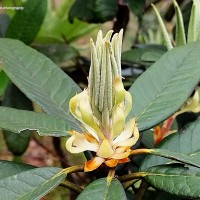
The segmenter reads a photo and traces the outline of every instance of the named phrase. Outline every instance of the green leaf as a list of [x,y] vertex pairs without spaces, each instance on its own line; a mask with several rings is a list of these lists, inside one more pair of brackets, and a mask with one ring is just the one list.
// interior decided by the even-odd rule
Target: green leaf
[[148,66],[153,62],[157,61],[166,51],[166,50],[157,47],[153,45],[144,47],[140,48],[136,48],[126,51],[122,53],[122,62],[134,64],[136,64]]
[[137,121],[140,130],[145,130],[150,128],[154,126],[167,118],[176,112],[183,104],[188,98],[191,94],[193,90],[198,83],[200,79],[200,68],[199,66],[200,60],[198,52],[200,51],[200,42],[195,42],[174,49],[166,53],[155,63],[142,74],[134,83],[131,87],[129,91],[132,95],[133,99],[133,108],[128,117],[137,117]]
[[196,158],[199,158],[200,156],[200,151],[198,152],[196,152],[191,155],[186,155],[179,152],[174,152],[170,150],[158,149],[152,149],[151,152],[151,154],[159,156],[180,162],[184,164],[185,164],[195,167],[200,168],[200,160]]
[[9,81],[9,79],[7,75],[6,75],[4,71],[0,71],[0,96],[3,95],[4,92],[6,88]]
[[200,35],[200,29],[199,31],[200,27],[200,4],[199,0],[193,0],[193,3],[191,11],[189,24],[188,28],[187,41],[189,43],[197,40]]
[[180,46],[186,44],[186,39],[184,26],[182,14],[180,9],[176,1],[177,0],[173,0],[174,8],[175,6],[176,20],[176,46]]
[[53,167],[33,168],[30,166],[19,164],[18,164],[11,162],[0,161],[0,172],[5,171],[5,174],[0,175],[0,195],[1,193],[0,199],[3,200],[7,199],[12,200],[25,200],[29,199],[34,200],[39,199],[43,196],[49,192],[54,188],[59,185],[59,183],[67,176],[63,173],[61,173],[61,169],[59,168]]
[[67,130],[69,130],[69,127],[64,120],[59,117],[54,116],[44,113],[38,113],[30,111],[21,110],[13,109],[15,108],[2,107],[1,105],[0,110],[0,127],[4,129],[19,133],[26,130],[33,130],[37,131],[40,135],[49,136],[56,136],[58,137],[67,135]]
[[196,198],[200,197],[199,183],[200,181],[200,171],[196,171],[188,169],[189,168],[166,166],[156,166],[158,167],[153,167],[149,169],[148,170],[145,174],[145,179],[154,187],[160,190],[161,190],[177,195],[192,198]]
[[156,7],[152,4],[152,6],[154,10],[160,26],[161,28],[162,33],[166,44],[167,49],[169,50],[173,49],[173,48],[170,37],[168,33],[164,23]]
[[106,178],[102,178],[95,181],[88,185],[78,197],[77,200],[103,200],[107,199],[114,200],[127,200],[125,192],[121,184],[117,179],[113,179],[110,183],[108,183]]
[[74,17],[79,18],[77,19],[82,20],[91,23],[102,23],[109,20],[112,20],[115,16],[117,12],[118,7],[117,2],[116,0],[110,0],[109,2],[106,0],[85,0],[83,4],[82,0],[76,0],[72,6],[69,12],[69,19],[72,23]]
[[[167,137],[163,140],[157,145],[157,148],[169,150],[182,153],[186,155],[192,155],[195,153],[200,151],[200,118],[199,118],[194,122],[192,123],[188,126],[183,131],[176,133],[173,134]],[[142,164],[140,167],[142,171],[143,171],[153,166],[165,164],[170,162],[170,160],[152,155],[147,155]]]
[[77,84],[60,69],[49,59],[40,53],[33,49],[23,44],[22,42],[10,39],[0,39],[0,55],[3,59],[3,68],[6,73],[9,77],[18,87],[28,97],[33,101],[39,105],[43,110],[52,115],[58,116],[63,119],[69,124],[71,128],[78,129],[78,127],[73,117],[69,113],[68,105],[70,98],[80,91],[80,89]]
[[44,1],[38,0],[28,0],[21,6],[24,7],[23,10],[18,10],[15,14],[10,23],[7,29],[6,36],[6,37],[20,40],[27,44],[29,44],[33,41],[37,34],[40,28],[46,13],[47,7],[47,0],[42,0]]
[[0,163],[0,180],[4,180],[3,179],[11,176],[15,176],[16,174],[30,170],[35,168],[34,166],[22,164],[16,163],[14,162],[1,160]]
[[[4,97],[2,102],[2,106],[5,106],[19,109],[28,110],[33,110],[32,103],[14,84],[9,84],[5,92]],[[14,155],[18,156],[23,154],[28,146],[31,134],[31,131],[27,130],[22,133],[18,134],[16,134],[10,131],[4,130],[3,132],[6,143],[8,148]]]

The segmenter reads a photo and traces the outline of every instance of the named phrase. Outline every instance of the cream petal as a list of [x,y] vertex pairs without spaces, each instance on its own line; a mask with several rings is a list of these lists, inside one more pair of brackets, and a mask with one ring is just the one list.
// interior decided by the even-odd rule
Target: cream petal
[[127,151],[122,153],[116,154],[115,154],[110,158],[117,159],[122,159],[128,157],[130,155],[130,151]]
[[78,135],[76,132],[76,134],[72,136],[67,140],[66,144],[66,148],[69,152],[74,153],[78,153],[83,152],[87,150],[94,151],[96,152],[97,151],[99,146],[96,144],[91,143],[85,139],[84,135],[78,133]]
[[98,136],[95,130],[87,125],[88,124],[83,124],[84,127],[90,135],[92,135],[95,139],[96,137],[97,141],[100,141]]
[[124,129],[125,119],[123,111],[120,107],[121,106],[117,106],[114,110],[112,114],[112,124],[113,138],[117,137],[123,130]]
[[124,112],[125,118],[126,118],[130,111],[132,107],[132,97],[130,93],[126,91],[125,92],[125,108]]
[[125,126],[124,131],[122,131],[120,135],[116,138],[114,139],[113,144],[114,145],[119,142],[122,141],[126,140],[132,136],[134,131],[135,125],[135,118],[132,118]]
[[102,142],[102,143],[99,148],[97,152],[97,155],[103,158],[107,158],[111,157],[114,153],[114,150],[113,150],[111,145],[110,144],[107,139],[104,139]]
[[126,140],[117,142],[116,144],[115,142],[114,148],[118,147],[119,146],[130,146],[131,147],[132,146],[137,142],[138,138],[137,137],[133,137],[131,138],[130,138]]

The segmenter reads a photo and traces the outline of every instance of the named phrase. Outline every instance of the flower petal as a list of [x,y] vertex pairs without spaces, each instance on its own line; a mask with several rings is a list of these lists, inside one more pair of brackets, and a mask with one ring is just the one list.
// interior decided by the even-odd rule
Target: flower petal
[[127,151],[122,153],[116,154],[115,154],[110,158],[117,159],[123,159],[129,156],[130,155],[130,151]]
[[122,159],[121,159],[117,162],[120,163],[125,163],[130,161],[131,160],[127,157]]
[[126,118],[130,111],[132,107],[132,97],[130,93],[126,91],[125,92],[125,108],[124,112],[125,118]]
[[114,167],[118,164],[118,160],[114,159],[110,159],[108,160],[107,160],[103,163],[107,164],[105,165],[109,167]]
[[99,146],[98,144],[89,142],[84,135],[77,132],[75,132],[75,134],[68,139],[66,143],[66,148],[69,152],[74,153],[78,153],[88,150],[97,152],[95,151],[97,151]]
[[114,154],[114,150],[113,150],[111,145],[110,144],[107,139],[104,139],[101,144],[100,147],[97,152],[97,155],[104,158],[108,158],[112,156]]
[[113,84],[113,85],[115,100],[115,105],[117,105],[124,101],[125,94],[125,90],[120,76],[118,76],[114,79]]
[[85,90],[80,100],[80,104],[79,109],[80,107],[81,118],[86,125],[93,128],[97,134],[101,139],[104,139],[105,138],[97,124],[95,122],[94,117],[91,106],[89,100],[89,98],[87,90]]
[[92,171],[96,169],[103,163],[105,159],[103,158],[98,157],[94,157],[94,158],[90,160],[85,163],[84,172],[87,172]]
[[124,112],[123,111],[120,107],[121,106],[117,106],[113,111],[112,116],[112,124],[113,138],[115,138],[123,131],[125,122]]
[[[125,126],[124,131],[122,131],[122,132],[118,137],[114,139],[113,144],[115,144],[121,141],[122,141],[126,140],[132,136],[135,128],[136,128],[135,119],[136,118],[132,118]],[[136,134],[137,136],[137,133]]]

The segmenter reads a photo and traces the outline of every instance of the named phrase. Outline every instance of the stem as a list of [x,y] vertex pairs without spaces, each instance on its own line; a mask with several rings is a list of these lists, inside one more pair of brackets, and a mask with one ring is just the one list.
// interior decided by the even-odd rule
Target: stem
[[139,181],[139,179],[136,179],[132,180],[125,182],[122,184],[125,190],[127,189],[132,185],[138,181]]
[[136,195],[135,194],[135,199],[138,200],[142,200],[144,195],[145,195],[146,190],[148,187],[148,185],[146,181],[144,180],[142,180],[142,183],[141,183],[138,191]]
[[139,154],[148,154],[152,152],[152,150],[150,149],[134,149],[136,150],[132,150],[130,153],[131,156]]
[[84,170],[84,165],[76,165],[78,166],[74,166],[66,168],[61,171],[61,173],[65,173],[68,174],[76,172],[83,172]]
[[135,172],[137,173],[133,173],[121,176],[122,177],[118,177],[118,180],[121,182],[125,182],[135,179],[140,179],[146,176],[146,173],[144,172]]
[[111,182],[115,175],[115,169],[110,169],[108,173],[107,179],[107,183],[109,186]]
[[79,187],[76,185],[70,182],[65,180],[66,181],[64,181],[60,184],[58,185],[69,189],[70,189],[70,190],[75,192],[75,193],[79,194],[84,190],[80,187]]

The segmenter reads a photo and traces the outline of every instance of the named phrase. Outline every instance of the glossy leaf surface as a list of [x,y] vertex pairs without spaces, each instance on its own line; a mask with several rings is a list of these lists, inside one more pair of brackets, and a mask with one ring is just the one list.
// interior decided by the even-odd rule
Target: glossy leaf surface
[[145,130],[150,128],[163,121],[178,110],[191,94],[197,84],[200,80],[200,56],[199,52],[200,48],[200,42],[195,42],[190,44],[175,48],[166,53],[155,63],[138,78],[131,87],[129,91],[132,95],[133,99],[133,108],[129,116],[130,117],[137,116],[137,121],[140,130]]
[[64,120],[58,117],[54,116],[44,113],[36,113],[36,112],[20,110],[6,107],[0,107],[0,127],[4,129],[19,133],[26,130],[35,130],[41,135],[45,135],[58,136],[56,137],[62,136],[66,136],[67,132],[65,131],[69,130],[69,128],[67,124],[66,124]]
[[60,173],[62,169],[54,167],[33,168],[32,166],[14,163],[15,162],[4,161],[0,161],[0,200],[6,200],[4,199],[14,200],[18,199],[19,200],[25,200],[30,199],[34,200],[39,199],[50,191],[58,185],[64,179],[66,175],[64,173]]
[[120,199],[121,200],[127,200],[125,192],[121,184],[117,179],[113,179],[109,184],[106,179],[107,178],[102,178],[93,182],[86,187],[82,193],[78,196],[77,200],[102,200],[109,199],[116,200]]
[[6,73],[9,77],[18,87],[22,92],[26,94],[29,98],[40,106],[43,110],[52,115],[58,116],[63,119],[72,127],[77,129],[77,126],[74,120],[69,113],[68,106],[70,98],[80,91],[80,88],[75,84],[73,80],[69,77],[57,66],[49,59],[45,56],[29,47],[23,44],[22,42],[10,39],[0,39],[0,55],[3,59],[3,68]]

